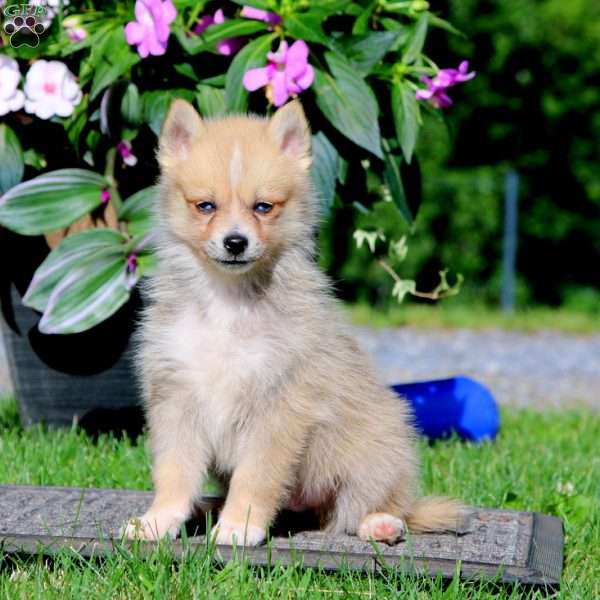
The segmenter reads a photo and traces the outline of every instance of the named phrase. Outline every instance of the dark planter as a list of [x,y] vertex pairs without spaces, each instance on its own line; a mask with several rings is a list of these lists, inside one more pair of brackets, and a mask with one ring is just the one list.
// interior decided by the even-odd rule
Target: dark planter
[[141,429],[141,416],[131,356],[131,341],[139,299],[134,298],[108,320],[89,331],[72,335],[43,335],[38,330],[39,313],[23,306],[21,300],[33,273],[49,251],[44,238],[27,238],[2,230],[0,234],[0,251],[3,258],[0,275],[1,325],[14,392],[19,405],[22,422],[26,425],[42,422],[52,426],[70,425],[75,421],[91,432],[110,430],[133,432]]

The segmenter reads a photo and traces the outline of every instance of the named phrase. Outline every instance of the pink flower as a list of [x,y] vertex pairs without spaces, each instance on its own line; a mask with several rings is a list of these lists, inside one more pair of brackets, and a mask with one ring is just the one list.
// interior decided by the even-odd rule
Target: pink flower
[[76,43],[82,41],[88,37],[88,33],[84,28],[80,27],[70,28],[66,30],[68,36],[70,40]]
[[456,84],[468,81],[474,78],[476,74],[475,72],[468,72],[469,61],[462,61],[457,69],[442,69],[437,73],[433,79],[426,76],[420,78],[428,86],[424,89],[419,89],[416,93],[417,100],[428,100],[435,108],[447,108],[454,103],[445,91]]
[[128,23],[125,28],[125,35],[127,42],[131,45],[137,45],[137,51],[141,57],[145,59],[148,55],[159,56],[165,54],[170,33],[170,25],[176,18],[177,12],[172,0],[136,0],[135,9],[136,20]]
[[269,62],[266,67],[251,69],[246,72],[243,78],[243,86],[250,91],[254,91],[262,87],[267,87],[266,93],[268,100],[278,107],[284,104],[290,96],[294,96],[310,87],[314,78],[314,69],[308,62],[309,48],[303,40],[297,40],[288,48],[287,42],[282,41],[276,53],[270,52],[267,55]]
[[106,204],[110,201],[111,197],[110,191],[107,189],[105,189],[101,191],[101,203]]
[[126,140],[121,140],[117,145],[117,150],[121,156],[124,163],[128,166],[135,166],[138,161],[137,157],[133,154],[132,150],[132,146],[130,142]]
[[259,20],[272,25],[279,25],[282,19],[279,15],[267,11],[252,7],[248,6],[244,6],[240,14],[243,17],[256,20]]
[[[225,22],[225,18],[222,9],[218,9],[213,16],[205,15],[200,19],[193,30],[195,34],[201,34],[209,27],[216,24],[221,24]],[[238,51],[244,41],[242,37],[226,38],[217,43],[217,49],[220,54],[225,55],[231,55]]]

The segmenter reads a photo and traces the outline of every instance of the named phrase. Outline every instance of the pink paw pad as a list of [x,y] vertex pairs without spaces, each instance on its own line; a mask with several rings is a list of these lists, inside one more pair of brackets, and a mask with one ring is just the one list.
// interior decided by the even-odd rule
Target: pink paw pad
[[403,520],[388,514],[382,513],[374,513],[366,517],[361,524],[358,532],[359,538],[365,541],[372,540],[393,544],[403,538],[406,531],[406,526]]

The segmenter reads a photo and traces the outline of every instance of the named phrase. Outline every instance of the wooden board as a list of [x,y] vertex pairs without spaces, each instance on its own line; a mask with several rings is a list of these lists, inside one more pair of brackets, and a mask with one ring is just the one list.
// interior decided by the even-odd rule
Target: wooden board
[[[359,569],[377,569],[385,565],[416,573],[452,577],[458,568],[463,578],[486,578],[554,586],[559,586],[563,560],[563,536],[562,523],[558,518],[537,513],[482,509],[474,509],[459,532],[440,534],[411,535],[406,540],[394,546],[365,543],[352,536],[330,537],[318,531],[302,531],[272,538],[268,545],[243,549],[244,557],[254,564],[287,564],[301,560],[304,566],[319,566],[326,569],[337,569],[343,566]],[[0,486],[0,541],[5,552],[52,553],[63,547],[71,547],[83,556],[97,556],[112,552],[115,546],[123,542],[118,537],[119,528],[129,517],[143,514],[151,502],[152,493],[143,491],[80,488],[21,486]],[[206,545],[206,536],[193,534],[188,540],[190,545]],[[220,503],[218,498],[203,498],[203,508],[208,510]],[[222,559],[232,558],[232,549],[221,545],[218,549]],[[175,553],[181,555],[182,543],[178,540],[173,546]],[[286,531],[285,521],[277,525],[278,532]],[[154,543],[143,543],[144,550],[152,550]]]

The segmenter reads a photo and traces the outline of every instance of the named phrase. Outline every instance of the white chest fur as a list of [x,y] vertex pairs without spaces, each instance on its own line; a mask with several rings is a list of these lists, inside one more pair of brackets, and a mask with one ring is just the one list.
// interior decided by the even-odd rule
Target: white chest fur
[[192,393],[192,400],[203,435],[211,448],[216,463],[222,470],[230,470],[237,463],[245,438],[254,418],[264,410],[266,404],[272,401],[278,378],[284,373],[291,358],[286,350],[281,323],[277,324],[257,307],[215,301],[203,310],[191,305],[182,310],[168,329],[164,342],[164,351],[181,372],[177,376]]

